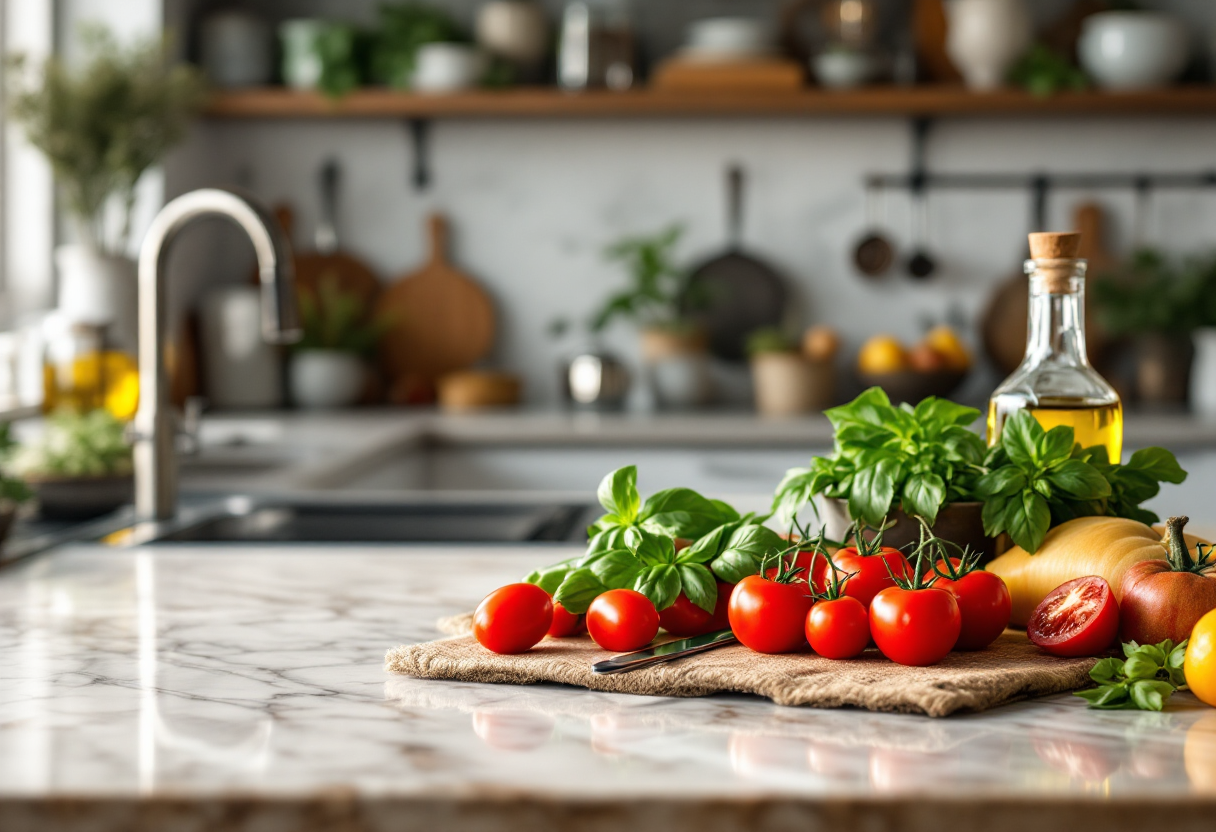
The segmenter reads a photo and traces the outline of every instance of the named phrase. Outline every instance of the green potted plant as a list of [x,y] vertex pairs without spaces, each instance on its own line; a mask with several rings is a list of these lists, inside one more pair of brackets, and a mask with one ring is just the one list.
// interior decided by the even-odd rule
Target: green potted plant
[[111,326],[111,340],[117,347],[135,350],[136,263],[129,258],[136,188],[144,173],[184,137],[190,120],[202,106],[205,86],[197,69],[168,63],[163,41],[148,41],[123,49],[104,28],[90,25],[80,32],[87,59],[76,68],[53,56],[35,68],[20,54],[7,60],[10,116],[23,127],[29,142],[47,157],[79,242],[58,247],[55,254],[59,275],[61,310],[80,323]]
[[322,279],[315,294],[304,292],[299,298],[303,336],[293,349],[289,366],[289,388],[292,400],[298,406],[313,409],[339,408],[351,405],[358,401],[366,387],[368,358],[373,355],[387,327],[387,321],[371,317],[366,301],[356,294],[343,291],[334,281]]
[[803,355],[798,341],[780,328],[765,328],[753,332],[746,341],[757,412],[767,416],[791,416],[820,410],[830,398],[833,385],[833,365],[829,362],[812,362]]
[[604,253],[608,260],[622,265],[629,277],[629,285],[609,297],[592,317],[589,329],[597,334],[618,318],[629,320],[639,331],[642,355],[657,399],[664,407],[685,408],[705,404],[712,392],[709,370],[707,337],[703,329],[686,318],[690,272],[676,263],[674,251],[683,232],[677,224],[653,235],[626,237],[610,245]]
[[106,410],[98,409],[83,413],[63,409],[48,417],[41,437],[35,442],[22,446],[11,454],[10,469],[28,484],[37,500],[41,516],[48,519],[67,520],[82,520],[106,514],[133,499],[133,469],[131,449],[126,437],[125,424]]
[[31,491],[22,479],[13,473],[10,466],[11,458],[17,446],[11,435],[11,425],[7,423],[0,423],[0,546],[7,539],[17,512],[18,507],[32,496]]

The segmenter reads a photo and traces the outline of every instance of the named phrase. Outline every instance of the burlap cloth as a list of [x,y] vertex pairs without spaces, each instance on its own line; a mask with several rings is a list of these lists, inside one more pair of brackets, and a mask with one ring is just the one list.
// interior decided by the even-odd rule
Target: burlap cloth
[[[1024,698],[1078,689],[1090,685],[1088,674],[1095,659],[1061,659],[1045,655],[1019,632],[1007,632],[984,652],[953,653],[936,666],[922,668],[905,667],[892,663],[872,649],[853,661],[831,661],[810,653],[778,656],[761,655],[735,644],[692,657],[623,674],[595,675],[589,666],[609,655],[587,638],[547,639],[527,653],[508,657],[487,651],[468,635],[390,649],[385,658],[386,670],[415,677],[483,683],[533,684],[546,682],[568,684],[600,691],[665,696],[692,697],[722,692],[753,693],[781,705],[828,707],[852,706],[872,710],[944,716],[960,711],[981,711]],[[438,627],[446,633],[469,633],[471,615],[442,619]]]

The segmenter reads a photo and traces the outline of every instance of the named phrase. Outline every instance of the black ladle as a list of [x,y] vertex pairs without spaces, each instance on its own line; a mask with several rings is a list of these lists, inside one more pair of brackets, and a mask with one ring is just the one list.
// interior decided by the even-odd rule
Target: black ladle
[[912,190],[912,228],[913,250],[906,264],[909,275],[918,280],[924,280],[930,278],[936,270],[937,264],[928,251],[925,242],[928,235],[928,217],[926,200],[923,183],[914,183]]
[[854,250],[854,264],[860,273],[872,278],[880,277],[889,270],[895,259],[894,246],[882,231],[876,208],[877,199],[880,194],[877,186],[866,186],[866,203],[867,231],[857,243]]

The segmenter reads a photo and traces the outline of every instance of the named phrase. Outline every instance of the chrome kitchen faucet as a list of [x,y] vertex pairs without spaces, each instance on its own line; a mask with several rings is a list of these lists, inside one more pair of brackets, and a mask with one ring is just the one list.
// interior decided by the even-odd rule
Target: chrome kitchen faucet
[[270,213],[251,199],[225,189],[204,189],[186,193],[167,204],[154,219],[140,251],[138,278],[139,381],[141,397],[133,425],[136,512],[140,520],[164,520],[173,517],[177,508],[176,418],[169,405],[164,351],[166,330],[165,273],[170,247],[182,228],[198,217],[217,216],[231,219],[245,231],[254,245],[261,287],[261,326],[263,338],[270,344],[294,343],[301,334],[290,245]]

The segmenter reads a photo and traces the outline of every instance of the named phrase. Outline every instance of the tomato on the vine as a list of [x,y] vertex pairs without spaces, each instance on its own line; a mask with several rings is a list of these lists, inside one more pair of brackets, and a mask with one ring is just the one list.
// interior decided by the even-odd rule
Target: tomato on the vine
[[618,652],[627,652],[639,649],[653,640],[659,628],[659,615],[651,601],[643,594],[631,589],[613,589],[599,595],[592,602],[586,614],[586,624],[592,639],[603,649]]
[[585,628],[583,616],[570,613],[559,602],[553,602],[553,621],[546,635],[553,637],[567,637],[579,634]]
[[543,639],[553,622],[553,606],[549,594],[539,586],[527,583],[516,583],[499,588],[485,597],[474,613],[473,633],[478,642],[491,651],[502,654],[513,654],[527,651]]
[[659,612],[660,626],[669,633],[681,637],[689,637],[729,628],[728,610],[730,597],[735,585],[718,580],[717,585],[717,595],[714,612],[708,612],[694,604],[682,591],[673,605]]
[[[898,578],[907,577],[911,570],[907,558],[897,549],[881,545],[881,532],[871,541],[867,541],[862,533],[857,531],[855,545],[839,549],[834,558],[837,572],[851,576],[844,583],[844,594],[855,598],[868,608],[876,595],[882,590],[896,586],[892,575]],[[817,591],[824,591],[822,587],[816,586]]]
[[878,648],[886,657],[900,664],[911,666],[925,666],[937,663],[953,649],[961,631],[962,621],[958,604],[951,592],[933,587],[906,588],[901,586],[893,586],[882,590],[874,598],[869,609],[871,633]]
[[791,563],[785,561],[782,553],[777,570],[772,578],[767,577],[767,562],[762,567],[761,574],[746,577],[736,585],[729,602],[728,617],[731,628],[741,643],[757,652],[774,654],[793,652],[800,649],[806,643],[805,622],[814,600],[807,582],[797,576],[804,574]]
[[831,659],[844,659],[853,658],[861,654],[869,644],[871,637],[868,612],[863,604],[855,598],[842,594],[849,576],[840,572],[826,549],[821,547],[815,560],[824,562],[824,590],[814,590],[814,605],[806,617],[805,634],[812,649],[821,656]]
[[1012,610],[1012,598],[1007,586],[999,576],[977,569],[978,556],[938,560],[936,565],[937,577],[932,586],[952,593],[958,604],[962,621],[961,631],[954,650],[971,651],[984,649],[999,637],[1009,624]]
[[1119,607],[1110,586],[1104,578],[1097,576],[1085,576],[1066,582],[1048,594],[1032,613],[1027,625],[1027,635],[1034,644],[1051,654],[1064,657],[1085,657],[1099,655],[1111,647],[1116,638],[1119,625]]

